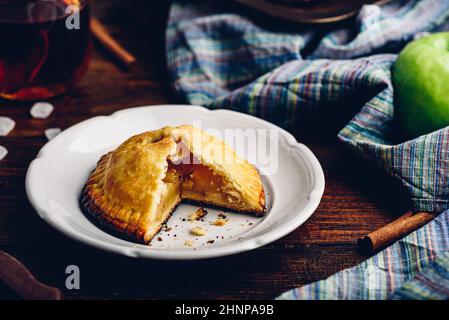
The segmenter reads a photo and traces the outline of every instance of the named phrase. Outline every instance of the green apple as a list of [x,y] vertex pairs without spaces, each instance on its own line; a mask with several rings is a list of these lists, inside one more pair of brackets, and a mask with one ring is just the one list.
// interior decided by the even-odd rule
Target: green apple
[[449,32],[438,33],[423,37],[408,44],[399,55],[393,70],[393,81],[395,100],[395,105],[398,118],[404,130],[406,135],[412,138],[429,133],[449,125]]

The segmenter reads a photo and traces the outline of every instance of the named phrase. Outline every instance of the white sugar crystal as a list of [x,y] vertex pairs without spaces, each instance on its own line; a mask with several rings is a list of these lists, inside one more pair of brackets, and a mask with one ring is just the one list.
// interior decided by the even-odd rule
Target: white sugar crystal
[[1,115],[0,120],[0,136],[6,136],[14,129],[15,125],[15,121],[8,117],[2,117]]
[[61,133],[61,129],[59,128],[50,128],[45,130],[45,135],[49,141],[50,140],[51,140],[59,134]]
[[47,119],[54,109],[54,107],[51,103],[45,102],[36,102],[32,107],[30,111],[31,116],[34,118],[41,119]]
[[0,145],[0,161],[4,159],[8,153],[8,150],[4,147]]

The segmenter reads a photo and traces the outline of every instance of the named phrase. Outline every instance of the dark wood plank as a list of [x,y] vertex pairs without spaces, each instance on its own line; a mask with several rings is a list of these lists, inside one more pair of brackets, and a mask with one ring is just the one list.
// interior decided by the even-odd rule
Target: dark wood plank
[[[109,1],[94,1],[93,13],[104,22],[113,35],[139,59],[138,67],[127,74],[113,63],[101,52],[96,51],[89,71],[75,90],[51,100],[56,108],[51,117],[45,120],[34,120],[28,115],[30,104],[0,100],[0,114],[14,118],[18,124],[9,137],[0,137],[0,144],[8,148],[9,154],[0,164],[0,248],[15,256],[28,266],[40,280],[64,290],[68,298],[200,298],[233,299],[272,298],[287,289],[324,278],[344,268],[352,266],[367,258],[357,253],[356,242],[357,238],[391,221],[404,210],[397,188],[390,179],[356,158],[338,144],[334,133],[326,137],[299,130],[294,134],[312,149],[323,165],[327,183],[323,200],[315,214],[302,226],[284,238],[260,249],[230,257],[190,262],[140,261],[111,254],[91,248],[67,238],[51,228],[37,216],[26,197],[24,183],[27,166],[45,142],[44,129],[51,127],[65,128],[92,116],[108,114],[121,109],[135,106],[179,102],[170,89],[165,71],[163,33],[167,7],[166,2],[113,0]],[[79,265],[81,272],[81,290],[72,293],[64,289],[65,267],[70,264]],[[0,297],[16,297],[0,285]]]

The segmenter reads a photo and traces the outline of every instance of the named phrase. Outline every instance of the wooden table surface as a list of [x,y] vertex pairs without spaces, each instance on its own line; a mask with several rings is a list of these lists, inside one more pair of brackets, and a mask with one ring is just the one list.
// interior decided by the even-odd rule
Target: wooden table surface
[[[321,204],[313,216],[302,226],[284,238],[258,249],[233,256],[193,262],[171,262],[131,259],[94,249],[63,236],[40,219],[27,200],[24,183],[28,166],[45,142],[44,129],[51,127],[66,128],[90,117],[110,114],[115,111],[134,106],[180,102],[170,90],[166,74],[164,58],[164,27],[169,6],[144,0],[124,1],[97,0],[93,4],[93,14],[101,19],[115,37],[139,59],[137,69],[126,73],[114,64],[105,53],[96,50],[89,71],[74,91],[50,100],[55,106],[55,112],[46,120],[32,119],[29,115],[30,103],[0,101],[0,115],[12,117],[16,122],[16,128],[8,137],[0,137],[0,143],[10,151],[0,165],[0,248],[18,258],[43,282],[62,289],[67,298],[177,298],[250,299],[273,298],[285,290],[325,278],[338,271],[356,264],[367,258],[357,252],[357,238],[388,223],[404,211],[398,190],[387,177],[356,158],[337,141],[335,132],[323,134],[320,128],[311,129],[297,128],[292,131],[299,140],[309,146],[322,164],[326,179],[326,188]],[[71,291],[65,289],[65,267],[71,264],[79,266],[81,273],[81,290]],[[0,298],[15,298],[14,294],[0,283]]]

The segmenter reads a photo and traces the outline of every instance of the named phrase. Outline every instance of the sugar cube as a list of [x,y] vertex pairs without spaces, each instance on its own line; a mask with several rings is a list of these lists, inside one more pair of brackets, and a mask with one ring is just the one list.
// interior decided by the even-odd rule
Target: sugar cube
[[6,136],[14,129],[15,125],[15,121],[8,117],[6,117],[0,116],[0,136]]
[[4,159],[8,153],[8,150],[4,147],[0,145],[0,161]]
[[59,128],[49,128],[45,130],[45,136],[46,136],[48,140],[52,140],[55,137],[60,133],[61,133],[61,129]]
[[30,110],[30,113],[33,118],[41,119],[45,119],[48,118],[53,111],[54,110],[54,106],[50,103],[46,102],[38,102],[34,104]]

